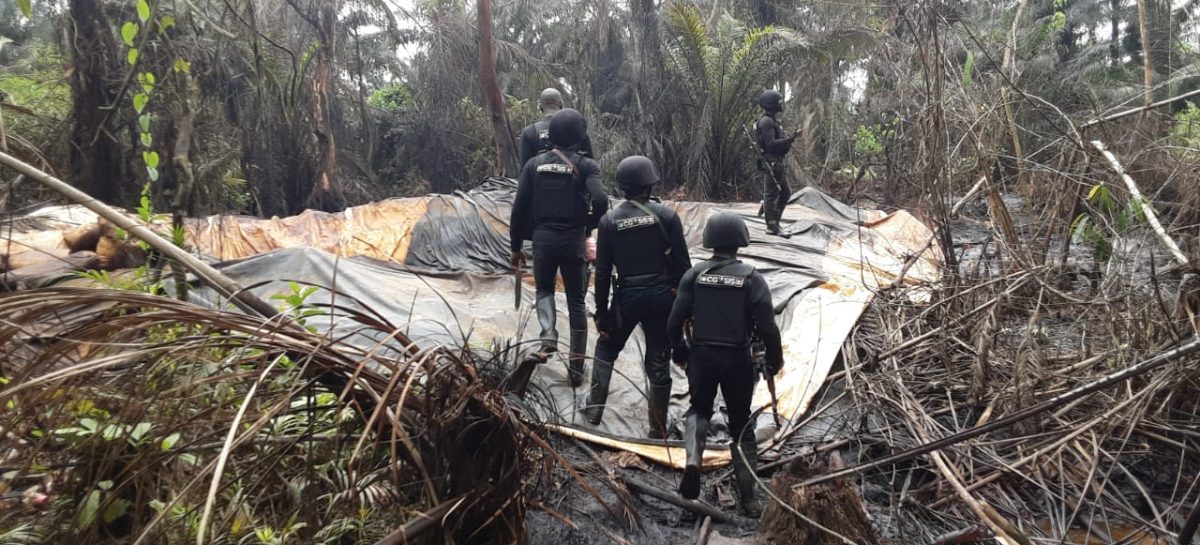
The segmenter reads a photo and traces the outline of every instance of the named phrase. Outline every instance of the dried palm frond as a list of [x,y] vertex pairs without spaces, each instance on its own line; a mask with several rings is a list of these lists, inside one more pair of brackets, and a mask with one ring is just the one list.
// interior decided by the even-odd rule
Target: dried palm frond
[[[178,543],[210,531],[216,543],[251,531],[315,533],[325,524],[371,512],[374,531],[389,531],[409,517],[401,510],[382,508],[398,504],[422,512],[453,498],[465,498],[428,536],[439,543],[442,535],[459,543],[520,542],[523,538],[527,499],[550,468],[567,463],[552,450],[537,428],[521,420],[495,385],[481,379],[478,369],[495,365],[479,357],[508,357],[446,346],[422,347],[380,318],[343,308],[329,309],[358,326],[355,334],[336,338],[235,313],[224,312],[139,292],[97,289],[56,288],[0,296],[0,375],[7,379],[0,401],[12,407],[0,422],[4,432],[23,439],[1,463],[26,473],[40,467],[67,467],[53,476],[66,496],[75,500],[76,526],[54,529],[56,535],[105,536],[140,535],[140,542]],[[206,501],[202,483],[213,481]]]

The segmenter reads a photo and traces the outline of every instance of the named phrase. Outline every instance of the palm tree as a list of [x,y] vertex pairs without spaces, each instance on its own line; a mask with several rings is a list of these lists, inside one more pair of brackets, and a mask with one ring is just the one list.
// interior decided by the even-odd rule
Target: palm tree
[[730,196],[729,185],[747,165],[744,157],[746,144],[738,145],[742,124],[752,120],[756,112],[755,99],[763,87],[782,79],[776,66],[780,57],[803,50],[806,46],[793,32],[773,27],[752,28],[724,13],[710,26],[695,5],[676,1],[667,5],[665,17],[667,68],[678,77],[684,98],[681,105],[684,110],[676,118],[674,141],[684,148],[676,150],[676,158],[685,161],[684,176],[694,184],[690,189],[699,197],[718,198]]

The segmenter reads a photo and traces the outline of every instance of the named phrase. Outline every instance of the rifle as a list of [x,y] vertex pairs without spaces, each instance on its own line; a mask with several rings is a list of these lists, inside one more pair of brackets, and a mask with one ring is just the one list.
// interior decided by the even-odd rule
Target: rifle
[[781,429],[781,423],[774,375],[770,373],[767,367],[765,347],[756,334],[752,339],[751,345],[752,357],[755,367],[762,375],[766,381],[771,399],[772,414],[776,427]]

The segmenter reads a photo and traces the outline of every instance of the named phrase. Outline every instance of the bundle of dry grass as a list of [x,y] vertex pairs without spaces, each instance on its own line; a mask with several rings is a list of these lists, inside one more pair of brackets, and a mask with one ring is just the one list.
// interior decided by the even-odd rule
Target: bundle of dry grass
[[31,484],[54,500],[42,506],[15,503],[0,516],[0,527],[29,521],[41,538],[58,541],[157,543],[345,543],[349,542],[520,543],[525,539],[524,515],[530,493],[549,469],[563,462],[534,427],[519,419],[502,394],[477,372],[504,355],[448,347],[420,348],[399,329],[367,311],[337,307],[337,317],[360,325],[353,339],[319,335],[293,322],[332,318],[301,306],[275,321],[209,309],[145,293],[118,290],[57,288],[0,295],[0,403],[8,406],[0,423],[6,446],[0,457],[5,482],[16,489]]
[[[1193,430],[1200,399],[1194,395],[1200,378],[1193,356],[1179,358],[1082,398],[1055,406],[1010,426],[932,453],[866,472],[863,483],[870,499],[889,515],[885,525],[907,542],[931,541],[977,525],[1006,543],[1032,543],[1041,538],[1066,543],[1107,543],[1127,537],[1136,543],[1173,543],[1199,494],[1194,477],[1200,469],[1200,445]],[[1187,320],[1174,320],[1159,301],[1132,292],[1119,297],[1087,297],[1059,292],[1045,269],[1020,269],[989,281],[947,292],[929,306],[913,305],[897,294],[881,294],[847,344],[848,386],[863,417],[859,438],[881,446],[864,453],[866,459],[879,458],[976,428],[1107,377],[1174,347],[1192,343]]]

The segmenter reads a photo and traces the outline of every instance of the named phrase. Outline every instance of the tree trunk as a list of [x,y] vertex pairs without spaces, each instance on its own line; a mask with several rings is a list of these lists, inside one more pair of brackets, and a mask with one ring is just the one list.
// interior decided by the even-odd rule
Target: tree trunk
[[1121,0],[1110,0],[1110,24],[1112,37],[1109,48],[1110,50],[1110,59],[1113,67],[1119,66],[1121,62],[1120,51],[1120,19],[1119,12],[1121,5]]
[[492,40],[492,17],[490,0],[477,0],[478,15],[479,55],[481,86],[495,135],[496,147],[496,159],[495,170],[498,174],[510,176],[518,175],[516,146],[507,122],[503,97],[500,91],[495,70]]
[[1011,140],[1013,154],[1016,160],[1018,183],[1024,182],[1025,169],[1022,145],[1015,115],[1013,104],[1015,97],[1012,91],[1012,87],[1016,82],[1017,75],[1015,71],[1015,54],[1017,46],[1017,35],[1023,13],[1029,0],[1021,0],[1011,26],[1008,46],[1005,50],[1003,58],[1003,71],[1006,75],[1008,83],[1003,89],[1002,96],[1009,135]]
[[111,70],[110,66],[123,66],[112,61],[116,55],[116,44],[99,0],[68,0],[69,16],[66,47],[73,65],[69,81],[72,93],[72,126],[69,153],[71,180],[94,197],[104,202],[122,204],[126,174],[125,148],[115,138],[116,126],[105,107],[112,105],[116,98],[116,90],[105,77],[117,77],[119,70]]
[[1146,2],[1149,0],[1137,0],[1138,12],[1138,17],[1142,52],[1144,75],[1144,106],[1149,107],[1153,102],[1153,72],[1152,63],[1151,46],[1147,21],[1147,11]]
[[342,187],[336,177],[336,147],[331,118],[331,89],[333,65],[335,58],[337,1],[326,3],[320,7],[313,21],[316,26],[320,47],[317,53],[317,62],[312,83],[313,101],[314,131],[317,139],[318,164],[314,183],[307,200],[307,207],[328,212],[341,212],[346,205]]

